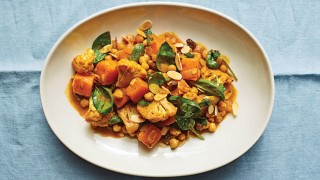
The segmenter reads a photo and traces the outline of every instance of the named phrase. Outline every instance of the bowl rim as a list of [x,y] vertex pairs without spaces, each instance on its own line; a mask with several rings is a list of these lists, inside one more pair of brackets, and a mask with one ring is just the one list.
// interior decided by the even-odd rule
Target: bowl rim
[[46,103],[44,100],[44,94],[45,94],[43,85],[46,72],[45,71],[53,54],[62,41],[73,31],[81,25],[88,21],[97,17],[103,14],[122,9],[143,6],[172,6],[188,8],[204,11],[214,14],[227,20],[234,24],[244,31],[254,42],[260,49],[262,54],[266,61],[267,69],[269,73],[269,77],[271,88],[271,99],[269,107],[267,113],[266,120],[262,127],[259,131],[259,136],[257,136],[255,140],[247,144],[243,151],[239,152],[239,155],[230,160],[220,164],[220,165],[215,168],[205,168],[201,171],[179,173],[165,174],[161,175],[157,174],[146,174],[133,172],[129,170],[118,169],[111,167],[106,167],[101,164],[96,163],[84,157],[76,152],[64,141],[54,129],[48,120],[47,121],[51,129],[61,142],[71,151],[83,159],[95,165],[105,169],[120,173],[138,176],[151,177],[171,177],[192,175],[207,172],[221,167],[232,162],[243,155],[245,153],[259,140],[266,128],[271,117],[273,109],[275,96],[275,85],[273,73],[270,61],[264,49],[260,43],[254,35],[246,28],[240,23],[227,15],[220,12],[216,10],[198,5],[188,3],[174,2],[165,2],[160,1],[156,2],[143,2],[129,3],[108,8],[95,13],[81,20],[73,25],[59,37],[52,47],[47,56],[41,71],[40,80],[40,98],[45,117],[48,119],[47,114],[48,110],[43,107]]

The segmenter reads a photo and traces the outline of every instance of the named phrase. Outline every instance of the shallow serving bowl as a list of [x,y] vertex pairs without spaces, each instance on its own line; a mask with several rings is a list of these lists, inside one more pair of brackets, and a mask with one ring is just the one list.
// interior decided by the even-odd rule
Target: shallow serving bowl
[[[246,152],[259,139],[266,127],[272,111],[274,98],[274,81],[272,71],[266,54],[262,47],[252,34],[236,21],[225,15],[214,10],[192,5],[177,3],[161,3],[139,3],[121,6],[105,10],[91,16],[71,27],[68,31],[64,33],[52,48],[46,60],[41,74],[40,85],[40,92],[43,109],[48,122],[54,133],[69,149],[87,161],[107,169],[128,174],[147,176],[176,176],[193,174],[208,171],[224,165],[234,160]],[[211,49],[217,49],[231,58],[231,65],[239,80],[235,83],[238,93],[239,112],[236,118],[230,115],[223,121],[216,132],[204,134],[206,140],[202,141],[197,138],[192,138],[181,147],[173,151],[168,147],[157,147],[151,150],[146,150],[136,139],[104,137],[92,132],[89,126],[69,103],[65,93],[66,87],[73,73],[71,62],[74,56],[83,52],[89,47],[97,36],[106,31],[110,31],[112,38],[121,37],[126,34],[133,34],[141,22],[148,19],[153,22],[152,31],[158,34],[167,31],[173,31],[183,40],[190,38],[197,42],[201,42]]]

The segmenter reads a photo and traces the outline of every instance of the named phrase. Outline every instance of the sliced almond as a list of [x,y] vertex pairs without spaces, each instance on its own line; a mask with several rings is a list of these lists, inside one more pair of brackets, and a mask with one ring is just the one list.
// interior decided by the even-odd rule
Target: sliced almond
[[162,94],[170,94],[170,91],[166,88],[163,86],[159,89],[159,93]]
[[149,20],[144,21],[142,24],[141,24],[139,28],[143,31],[144,31],[152,27],[152,22]]
[[180,72],[182,69],[182,65],[180,57],[180,54],[178,53],[176,53],[175,62],[177,68]]
[[213,113],[215,108],[214,107],[212,104],[210,105],[209,105],[208,109],[208,113],[211,114]]
[[112,46],[113,45],[109,44],[103,47],[99,50],[101,54],[102,53],[106,53],[111,51],[112,47]]
[[217,116],[218,114],[218,108],[216,104],[214,110],[214,115]]
[[156,101],[159,101],[167,97],[167,94],[156,94],[154,97],[155,102]]
[[147,37],[145,33],[140,29],[135,30],[137,31],[137,33],[145,38]]
[[237,116],[238,112],[238,103],[237,102],[233,102],[232,107],[232,112],[234,116]]
[[130,83],[130,85],[134,86],[133,85],[135,84],[136,80],[137,79],[132,79]]
[[160,88],[157,84],[150,84],[149,86],[149,90],[153,93],[155,94],[159,94]]
[[187,45],[184,45],[182,49],[181,50],[182,53],[185,54],[189,52],[191,48]]
[[177,80],[181,80],[182,76],[179,72],[173,71],[168,71],[167,74],[171,79]]
[[178,48],[180,48],[184,47],[184,44],[182,43],[175,43],[174,46]]
[[123,35],[122,40],[123,42],[127,44],[131,42],[124,36]]
[[117,59],[118,59],[118,56],[114,54],[110,53],[108,54]]

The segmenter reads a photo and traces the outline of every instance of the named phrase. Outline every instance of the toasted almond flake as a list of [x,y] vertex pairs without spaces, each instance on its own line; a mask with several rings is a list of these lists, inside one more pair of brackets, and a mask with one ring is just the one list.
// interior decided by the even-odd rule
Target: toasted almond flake
[[99,50],[101,54],[102,53],[106,53],[111,51],[112,47],[112,46],[113,45],[109,44],[105,46]]
[[187,45],[184,45],[182,49],[181,50],[182,53],[185,54],[189,52],[191,48]]
[[135,30],[137,31],[137,33],[145,38],[147,37],[145,33],[140,29]]
[[232,107],[232,112],[234,116],[237,116],[238,112],[238,103],[237,102],[233,102]]
[[149,20],[144,21],[140,26],[140,28],[143,32],[144,31],[152,27],[152,22]]
[[117,59],[118,59],[118,56],[114,54],[110,53],[108,54]]
[[197,73],[197,69],[195,68],[193,68],[191,72],[192,74],[196,74]]
[[150,84],[149,86],[149,90],[153,93],[155,94],[159,94],[160,88],[157,84]]
[[133,85],[135,84],[136,80],[136,79],[132,79],[134,80],[131,80],[130,85],[134,86]]
[[175,43],[174,46],[178,48],[180,48],[184,47],[184,44],[182,43]]
[[159,89],[159,93],[162,94],[170,94],[170,91],[166,88],[163,86]]
[[218,114],[218,108],[216,104],[214,110],[214,115],[217,116]]
[[213,105],[209,105],[208,109],[208,113],[211,114],[214,112],[214,106]]
[[168,71],[167,74],[171,79],[177,80],[181,80],[182,76],[181,74],[175,71]]
[[156,94],[154,97],[155,102],[156,101],[159,101],[167,97],[167,94]]
[[180,72],[182,69],[182,64],[180,58],[180,54],[178,53],[176,53],[175,62],[177,68]]
[[127,44],[130,42],[124,35],[122,38],[122,41]]

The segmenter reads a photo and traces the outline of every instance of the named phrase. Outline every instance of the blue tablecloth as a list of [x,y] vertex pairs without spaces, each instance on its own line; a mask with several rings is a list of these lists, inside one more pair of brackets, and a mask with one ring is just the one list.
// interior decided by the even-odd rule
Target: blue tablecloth
[[[271,119],[265,132],[256,144],[245,154],[233,162],[221,168],[197,175],[184,177],[189,179],[320,179],[320,54],[320,1],[280,1],[275,0],[261,1],[229,1],[189,0],[181,1],[214,9],[226,14],[235,19],[245,26],[254,34],[264,47],[269,56],[275,76],[276,90],[274,109]],[[61,143],[51,130],[46,121],[41,105],[39,94],[39,78],[44,61],[50,49],[58,38],[71,26],[85,17],[101,10],[134,1],[130,0],[120,1],[61,1],[16,1],[2,0],[0,4],[0,95],[0,179],[141,179],[143,178],[121,174],[97,167],[74,154]]]

